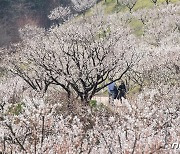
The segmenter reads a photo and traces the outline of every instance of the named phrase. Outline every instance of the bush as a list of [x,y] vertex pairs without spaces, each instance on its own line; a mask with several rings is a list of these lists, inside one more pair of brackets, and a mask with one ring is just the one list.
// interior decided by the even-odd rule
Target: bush
[[92,107],[97,107],[97,101],[95,100],[90,100],[89,105]]

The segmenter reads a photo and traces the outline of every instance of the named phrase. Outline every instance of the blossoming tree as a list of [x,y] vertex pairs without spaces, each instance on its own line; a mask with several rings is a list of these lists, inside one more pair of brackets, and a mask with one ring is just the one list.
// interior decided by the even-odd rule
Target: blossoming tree
[[12,63],[14,67],[13,67],[12,71],[23,78],[33,89],[46,92],[48,86],[52,84],[61,86],[63,88],[67,91],[69,95],[74,91],[81,99],[81,100],[86,102],[91,99],[94,94],[98,92],[110,83],[106,83],[108,78],[113,76],[115,81],[119,80],[128,70],[134,66],[139,58],[136,48],[137,44],[134,37],[131,33],[129,29],[122,24],[109,19],[109,21],[104,17],[95,16],[88,19],[79,19],[79,21],[73,21],[58,27],[53,27],[46,31],[44,29],[28,26],[21,30],[21,36],[23,41],[19,46],[17,50],[20,51],[17,57],[18,59],[14,58]]

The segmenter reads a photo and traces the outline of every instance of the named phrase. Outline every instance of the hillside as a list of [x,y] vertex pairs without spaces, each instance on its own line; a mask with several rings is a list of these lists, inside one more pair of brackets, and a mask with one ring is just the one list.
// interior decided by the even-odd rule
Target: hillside
[[[41,27],[46,27],[46,28],[53,24],[53,21],[50,21],[47,16],[52,9],[57,7],[61,5],[62,6],[72,6],[71,1],[72,0],[17,0],[0,0],[0,46],[7,45],[11,43],[19,41],[19,34],[18,29],[26,24],[37,25]],[[101,5],[104,6],[106,14],[111,14],[115,12],[121,12],[128,11],[127,7],[123,6],[120,2],[120,0],[117,4],[117,0],[101,0],[101,2],[97,5]],[[138,0],[133,9],[133,11],[144,8],[151,8],[154,4],[149,0]],[[142,23],[138,21],[135,18],[130,24],[135,30],[135,32],[138,36],[142,35]],[[161,0],[157,1],[158,5],[167,1],[165,0]],[[172,0],[171,3],[179,1],[177,0]],[[75,12],[72,7],[70,8]],[[89,12],[91,11],[87,11],[87,15]]]
[[17,0],[0,0],[0,46],[9,44],[11,42],[15,42],[19,40],[19,36],[18,29],[23,26],[27,24],[37,25],[43,27],[49,27],[51,23],[47,16],[50,11],[51,10],[56,7],[60,5],[61,5],[65,6],[70,5],[70,1],[66,0]]
[[67,4],[54,8],[61,1],[53,1],[53,5],[49,0],[30,1],[26,0],[16,1],[4,0],[1,11],[3,21],[1,31],[1,39],[4,44],[15,41],[19,42],[0,48],[0,133],[0,153],[7,154],[77,154],[148,154],[152,153],[163,154],[179,153],[180,147],[180,55],[180,2],[167,0],[120,0],[103,0],[99,3],[95,0],[71,0],[73,7],[67,8]]

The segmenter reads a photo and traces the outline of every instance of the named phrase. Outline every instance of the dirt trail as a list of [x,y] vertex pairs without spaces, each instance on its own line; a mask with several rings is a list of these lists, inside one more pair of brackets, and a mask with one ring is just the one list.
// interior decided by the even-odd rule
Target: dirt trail
[[92,99],[97,101],[97,104],[101,104],[101,103],[109,108],[115,112],[131,112],[133,108],[132,107],[132,106],[128,100],[127,99],[123,99],[122,97],[122,102],[119,100],[115,99],[114,101],[114,105],[109,104],[109,98],[104,96],[97,96],[93,97],[94,98]]

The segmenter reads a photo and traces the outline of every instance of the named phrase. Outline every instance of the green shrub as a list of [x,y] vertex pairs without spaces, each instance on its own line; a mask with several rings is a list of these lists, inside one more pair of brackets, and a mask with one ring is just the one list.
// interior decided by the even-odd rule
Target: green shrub
[[93,107],[97,107],[97,101],[95,100],[91,100],[89,103],[90,106]]
[[18,104],[13,105],[10,107],[9,108],[8,113],[14,115],[18,115],[22,112],[23,108],[23,104],[22,103],[18,103]]

